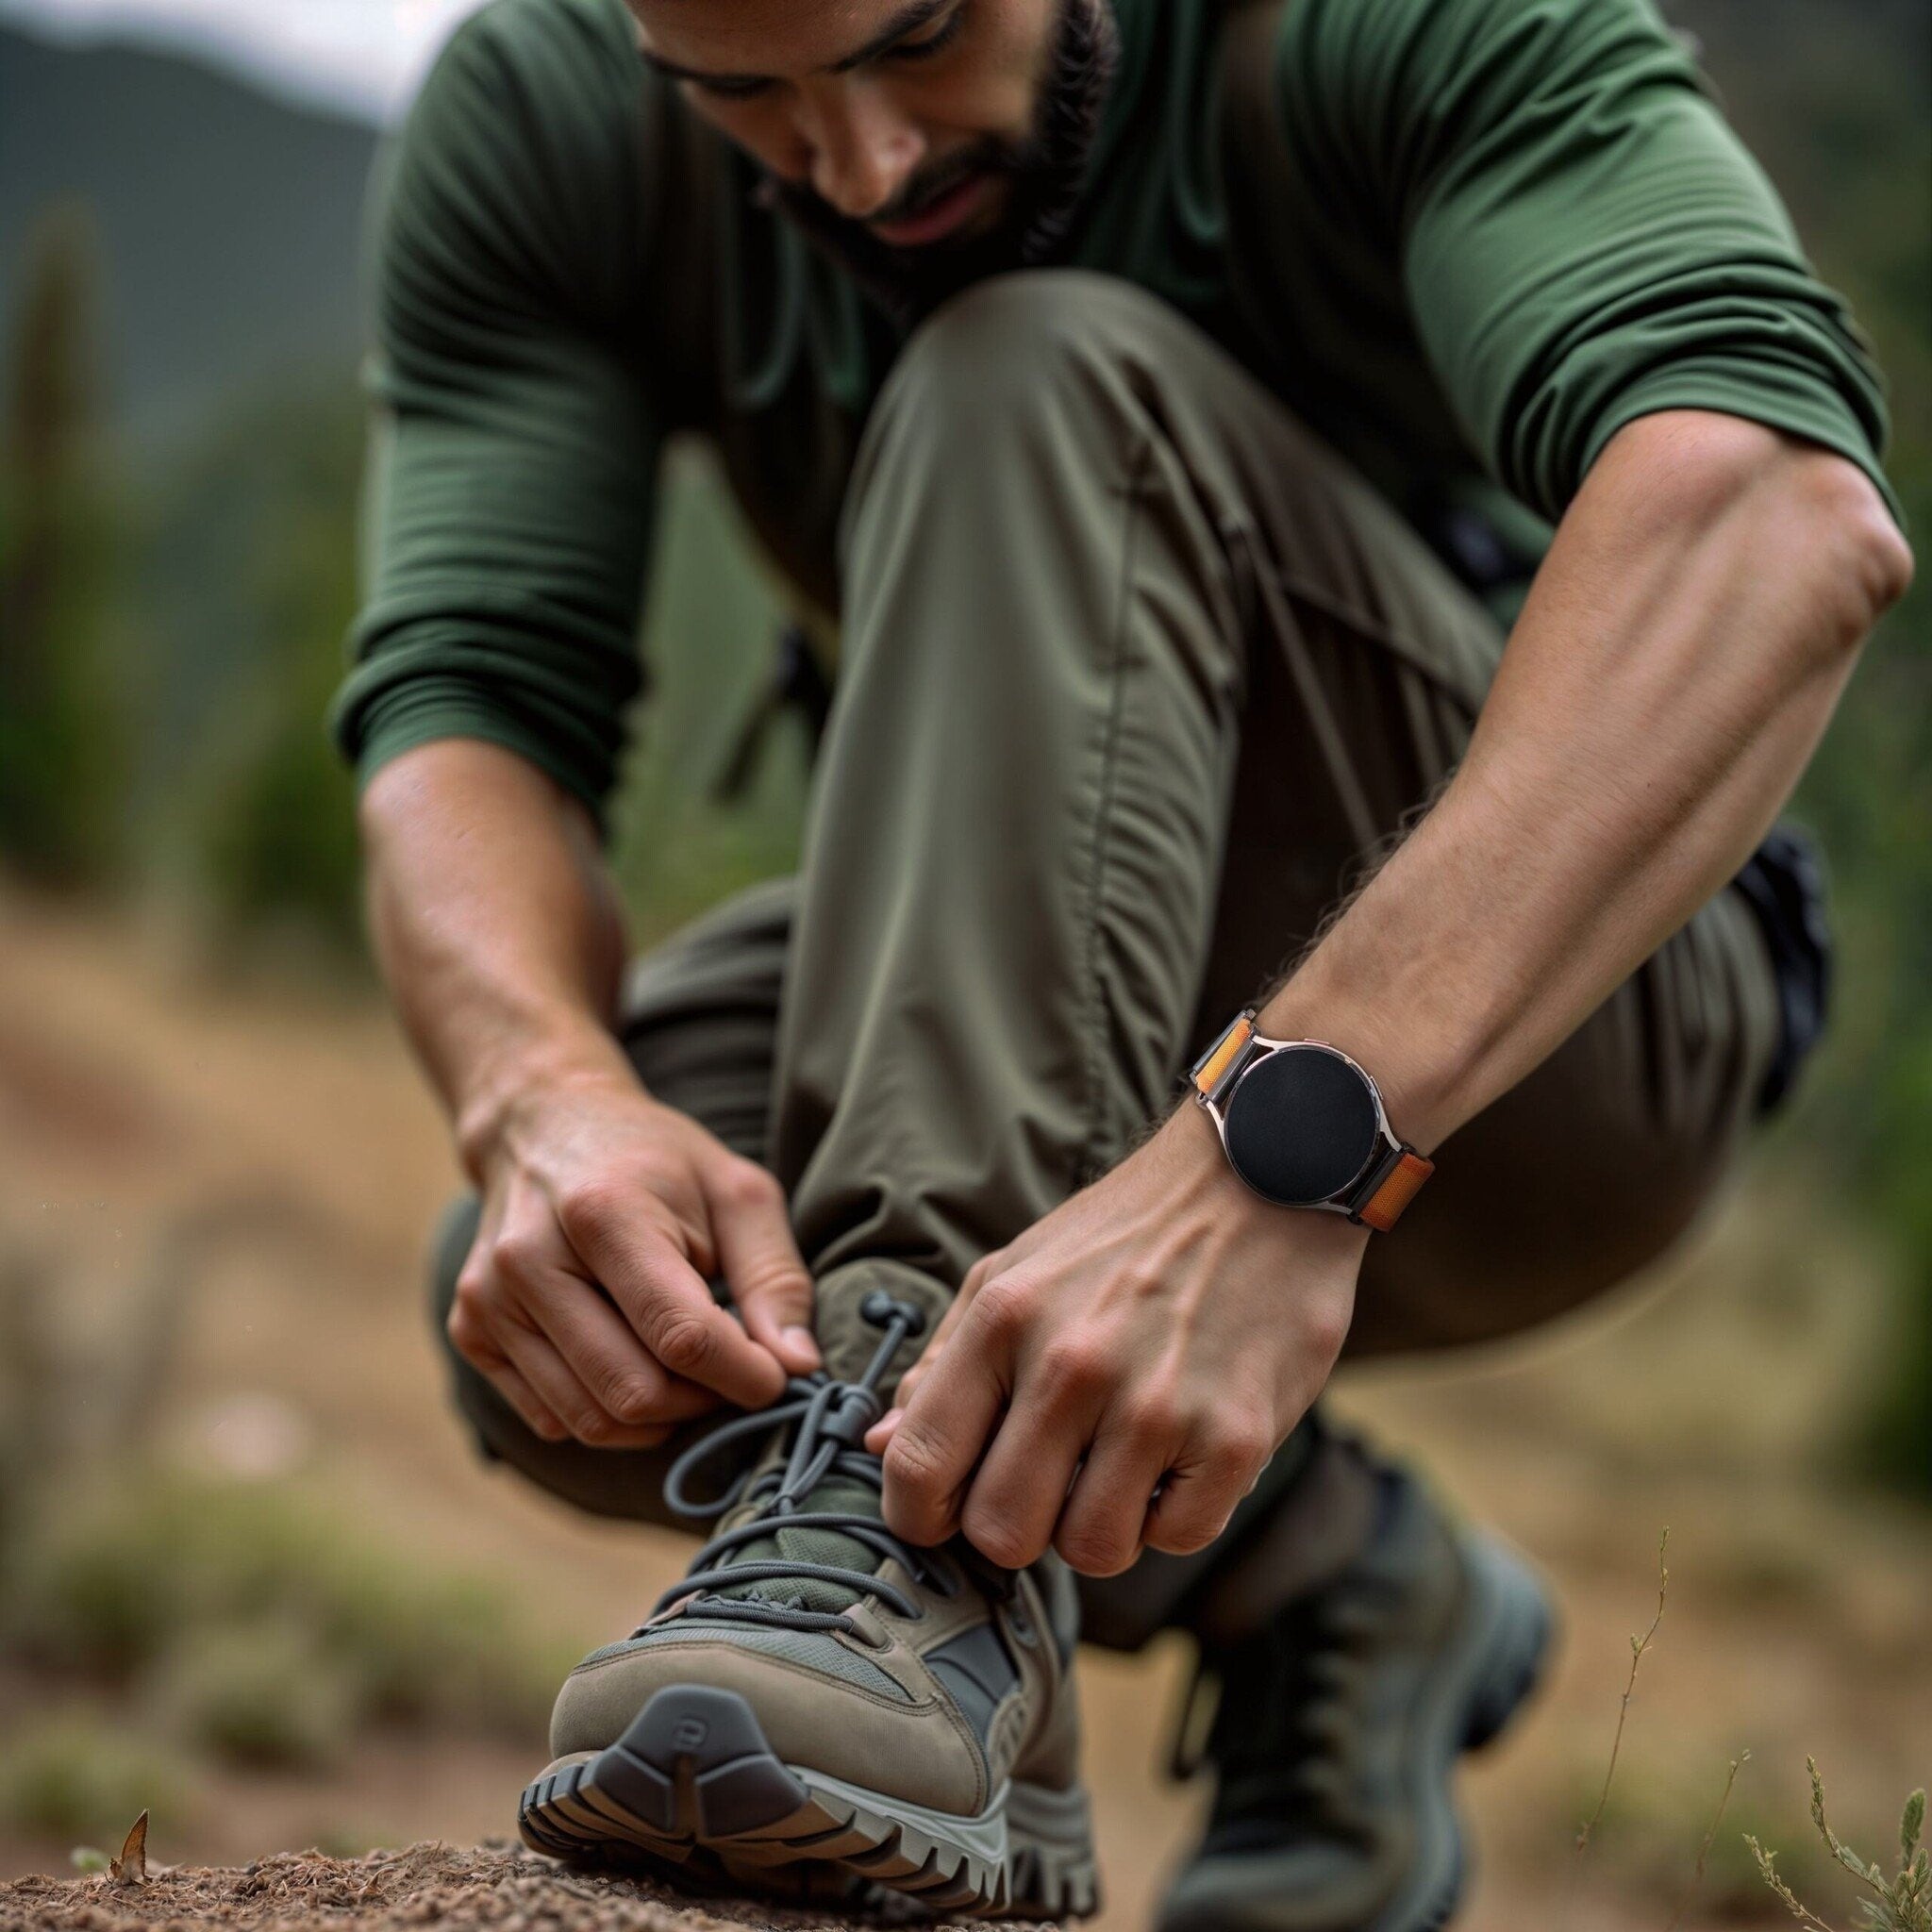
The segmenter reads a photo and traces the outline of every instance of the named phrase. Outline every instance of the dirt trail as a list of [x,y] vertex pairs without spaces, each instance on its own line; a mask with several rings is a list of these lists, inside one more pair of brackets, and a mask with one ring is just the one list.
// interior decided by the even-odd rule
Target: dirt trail
[[[0,1886],[0,1932],[168,1932],[174,1926],[222,1924],[270,1932],[386,1932],[402,1927],[491,1928],[491,1932],[836,1932],[881,1922],[724,1902],[704,1906],[683,1903],[646,1882],[571,1873],[519,1849],[492,1846],[471,1850],[429,1842],[348,1860],[308,1852],[273,1856],[240,1869],[185,1867],[155,1872],[144,1884],[122,1887],[104,1875],[64,1881],[37,1876]],[[1006,1922],[1013,1932],[1029,1932],[1020,1922]]]

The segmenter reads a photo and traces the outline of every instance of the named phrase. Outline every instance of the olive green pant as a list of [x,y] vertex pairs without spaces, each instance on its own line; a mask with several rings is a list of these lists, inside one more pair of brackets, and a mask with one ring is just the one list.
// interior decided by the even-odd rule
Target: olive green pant
[[[645,1086],[782,1178],[803,1253],[821,1285],[912,1270],[944,1287],[1124,1155],[1219,1026],[1296,957],[1369,858],[1438,788],[1462,753],[1504,642],[1497,625],[1375,493],[1209,341],[1156,300],[1120,281],[1056,270],[990,281],[941,308],[910,341],[872,414],[844,500],[841,658],[797,877],[742,892],[637,963],[627,985],[624,1036]],[[1697,1213],[1737,1147],[1777,1039],[1775,991],[1761,936],[1740,896],[1716,897],[1534,1074],[1438,1150],[1439,1174],[1394,1235],[1371,1241],[1349,1353],[1437,1350],[1513,1333],[1577,1306],[1657,1257]],[[473,1370],[456,1362],[460,1402],[490,1451],[583,1507],[660,1522],[663,1453],[542,1444]],[[1166,1618],[1216,1556],[1154,1559],[1089,1594],[1091,1626],[1129,1642]],[[441,1246],[438,1307],[445,1307],[475,1216],[458,1211]],[[1237,1539],[1280,1486],[1264,1484],[1224,1540]]]

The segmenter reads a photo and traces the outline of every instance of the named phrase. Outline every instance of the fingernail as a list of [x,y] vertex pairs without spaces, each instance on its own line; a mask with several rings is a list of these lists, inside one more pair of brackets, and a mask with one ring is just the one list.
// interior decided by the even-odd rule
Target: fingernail
[[815,1337],[810,1329],[802,1325],[791,1325],[782,1330],[780,1339],[782,1342],[795,1351],[817,1358],[819,1352]]
[[867,1432],[868,1440],[890,1432],[896,1427],[904,1413],[902,1407],[894,1407],[885,1412],[872,1426]]

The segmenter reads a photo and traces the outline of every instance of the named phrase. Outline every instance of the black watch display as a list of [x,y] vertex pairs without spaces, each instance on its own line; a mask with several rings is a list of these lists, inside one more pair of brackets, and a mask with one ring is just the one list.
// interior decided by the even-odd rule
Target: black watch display
[[1345,1052],[1321,1041],[1272,1040],[1258,1033],[1252,1007],[1237,1016],[1190,1071],[1192,1096],[1213,1121],[1228,1160],[1239,1177],[1256,1193],[1279,1205],[1337,1212],[1378,1231],[1390,1231],[1432,1173],[1434,1164],[1398,1140],[1389,1124],[1380,1093],[1372,1076]]

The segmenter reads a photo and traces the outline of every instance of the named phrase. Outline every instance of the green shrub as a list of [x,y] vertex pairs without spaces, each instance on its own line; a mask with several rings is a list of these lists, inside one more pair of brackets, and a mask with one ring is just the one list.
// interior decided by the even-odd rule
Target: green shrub
[[142,1809],[151,1809],[157,1822],[178,1826],[192,1815],[195,1802],[193,1773],[188,1759],[163,1741],[138,1736],[100,1717],[68,1712],[54,1720],[15,1729],[0,1744],[0,1819],[8,1828],[78,1840],[98,1839],[117,1845]]
[[341,1761],[348,1750],[358,1712],[358,1687],[346,1661],[329,1650],[307,1623],[278,1615],[269,1620],[214,1626],[187,1633],[164,1655],[156,1677],[155,1708],[166,1729],[228,1762],[275,1768],[320,1768]]
[[[574,1657],[572,1646],[543,1641],[490,1582],[440,1570],[381,1544],[314,1499],[291,1490],[153,1477],[130,1478],[52,1515],[15,1561],[4,1634],[28,1656],[143,1690],[178,1713],[192,1713],[198,1733],[228,1755],[301,1759],[351,1724],[379,1719],[527,1738],[543,1725],[556,1684]],[[310,1679],[314,1707],[273,1723],[259,1712],[279,1674]]]

